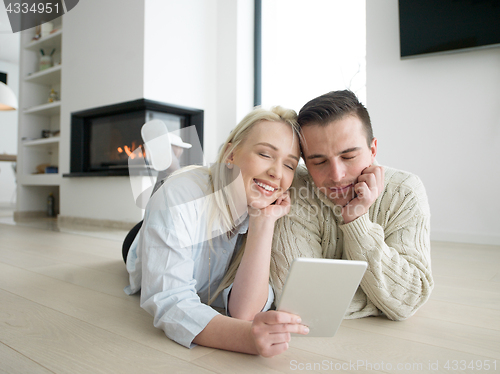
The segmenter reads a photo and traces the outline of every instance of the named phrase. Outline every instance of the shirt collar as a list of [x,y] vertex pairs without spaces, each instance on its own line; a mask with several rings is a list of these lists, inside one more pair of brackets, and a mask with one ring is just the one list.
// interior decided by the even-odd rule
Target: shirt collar
[[236,226],[237,231],[238,229],[238,234],[243,234],[247,233],[249,224],[249,217],[248,213],[246,213],[246,217],[244,219],[240,224]]

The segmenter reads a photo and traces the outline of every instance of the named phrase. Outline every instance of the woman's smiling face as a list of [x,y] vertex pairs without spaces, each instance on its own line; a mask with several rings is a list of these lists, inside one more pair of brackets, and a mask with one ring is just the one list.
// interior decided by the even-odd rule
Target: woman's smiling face
[[240,169],[247,199],[247,205],[256,209],[261,209],[267,207],[279,198],[291,185],[300,155],[299,141],[297,136],[289,125],[281,122],[262,121],[254,125],[245,139],[227,159]]

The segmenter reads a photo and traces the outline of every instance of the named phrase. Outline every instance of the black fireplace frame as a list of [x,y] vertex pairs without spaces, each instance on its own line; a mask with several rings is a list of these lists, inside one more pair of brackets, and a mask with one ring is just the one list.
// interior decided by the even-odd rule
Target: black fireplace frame
[[161,102],[144,99],[140,99],[132,101],[99,107],[71,113],[70,162],[70,174],[63,174],[63,177],[93,177],[116,176],[129,176],[128,168],[123,169],[99,171],[89,171],[89,144],[90,140],[88,136],[89,132],[84,130],[90,125],[90,119],[104,116],[122,114],[130,112],[144,111],[145,114],[147,110],[183,116],[185,120],[182,127],[195,126],[200,143],[203,149],[203,132],[204,112],[203,110],[169,104]]

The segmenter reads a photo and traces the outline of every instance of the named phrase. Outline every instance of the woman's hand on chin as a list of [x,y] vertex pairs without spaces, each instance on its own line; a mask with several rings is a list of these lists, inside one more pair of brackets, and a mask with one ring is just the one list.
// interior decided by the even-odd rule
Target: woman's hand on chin
[[288,192],[284,192],[273,204],[271,204],[264,208],[260,209],[254,208],[250,206],[248,208],[250,218],[259,219],[270,220],[273,222],[287,214],[288,214],[291,208],[291,201]]

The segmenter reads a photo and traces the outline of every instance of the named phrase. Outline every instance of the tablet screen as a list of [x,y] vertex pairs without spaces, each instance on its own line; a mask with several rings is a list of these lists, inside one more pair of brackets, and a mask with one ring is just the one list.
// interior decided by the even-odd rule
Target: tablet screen
[[367,267],[367,263],[362,261],[304,258],[296,258],[290,267],[277,310],[293,313],[300,316],[303,324],[308,326],[310,330],[308,336],[316,336],[329,337],[334,336],[342,321],[349,305],[358,287]]

